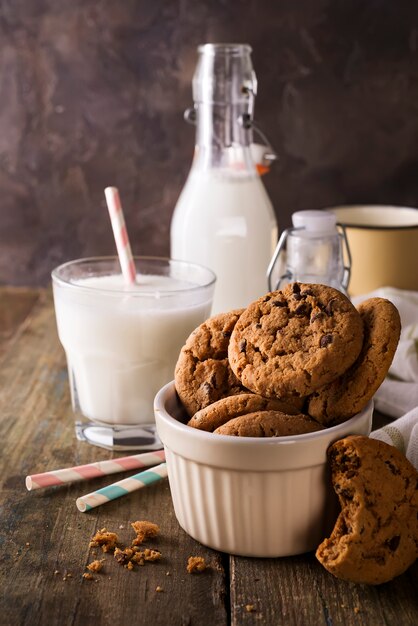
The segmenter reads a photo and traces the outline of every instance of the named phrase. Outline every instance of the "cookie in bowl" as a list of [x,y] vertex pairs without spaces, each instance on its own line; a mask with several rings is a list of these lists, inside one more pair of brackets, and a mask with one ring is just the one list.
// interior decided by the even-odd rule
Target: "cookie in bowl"
[[343,375],[317,391],[310,397],[307,410],[309,414],[325,425],[333,425],[345,420],[357,413],[370,401],[382,383],[388,372],[394,356],[399,340],[401,328],[401,323],[398,310],[389,300],[381,298],[371,298],[359,305],[358,310],[363,322],[364,332],[364,340],[360,354],[354,363]]
[[289,415],[279,411],[269,410],[245,414],[230,420],[215,430],[214,434],[244,437],[282,437],[299,435],[323,430],[323,426],[308,416],[303,414],[297,414]]
[[224,397],[237,394],[246,391],[231,369],[228,360],[228,347],[230,336],[242,310],[237,310],[226,313],[222,313],[208,319],[194,330],[188,338],[180,353],[175,369],[175,383],[177,392],[184,406],[190,417],[203,408]]
[[294,415],[299,413],[302,407],[303,401],[297,398],[288,401],[284,400],[266,398],[257,394],[249,393],[242,393],[242,394],[230,396],[221,399],[195,413],[193,417],[189,420],[188,425],[192,427],[211,432],[224,425],[230,420],[253,412],[270,410],[281,411],[284,413]]
[[363,324],[360,315],[347,297],[336,289],[323,285],[291,283],[279,291],[269,293],[248,306],[235,324],[229,343],[228,356],[232,370],[243,386],[254,392],[267,397],[307,396],[344,373],[359,356],[363,342]]

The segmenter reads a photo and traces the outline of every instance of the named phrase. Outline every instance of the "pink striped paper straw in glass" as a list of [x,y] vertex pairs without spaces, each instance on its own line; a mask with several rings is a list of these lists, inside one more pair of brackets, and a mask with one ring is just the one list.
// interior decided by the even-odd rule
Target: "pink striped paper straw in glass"
[[80,512],[84,512],[88,511],[105,503],[147,486],[164,478],[167,476],[167,468],[165,463],[162,464],[115,483],[103,488],[80,497],[76,501],[76,505]]
[[122,273],[126,284],[131,285],[136,282],[136,270],[133,258],[120,199],[119,193],[117,187],[107,187],[104,192],[110,217]]
[[88,480],[94,478],[128,470],[152,466],[165,460],[165,454],[162,449],[161,451],[151,452],[128,456],[105,461],[88,464],[31,475],[26,477],[26,486],[28,490],[33,490],[45,487],[60,485],[71,482]]

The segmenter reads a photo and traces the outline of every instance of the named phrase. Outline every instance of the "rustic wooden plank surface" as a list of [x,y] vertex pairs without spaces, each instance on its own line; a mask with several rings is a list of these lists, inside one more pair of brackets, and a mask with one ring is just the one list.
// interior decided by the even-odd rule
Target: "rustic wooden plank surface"
[[[18,338],[8,344],[0,364],[0,437],[4,447],[0,459],[2,498],[0,529],[1,560],[0,571],[0,624],[40,626],[98,624],[127,625],[208,624],[226,624],[225,579],[222,556],[196,543],[179,528],[174,516],[167,480],[85,514],[78,512],[75,505],[75,497],[118,479],[113,477],[27,493],[24,483],[25,474],[110,458],[112,453],[75,440],[64,355],[58,341],[50,294],[44,294],[34,300],[28,323],[22,322],[28,312],[16,319]],[[82,579],[86,564],[94,558],[88,547],[90,537],[102,526],[118,532],[122,541],[129,545],[134,535],[128,522],[147,518],[161,526],[161,537],[151,545],[158,546],[164,556],[161,562],[148,564],[131,572],[119,565],[111,556],[107,555],[103,573],[95,575],[98,582]],[[193,576],[186,573],[187,557],[194,554],[203,555],[212,566],[204,575]],[[1,292],[0,307],[11,306],[13,299]],[[164,591],[156,592],[158,585]]]
[[[167,480],[85,514],[79,513],[74,505],[77,496],[112,481],[107,478],[28,493],[24,486],[24,476],[29,473],[110,458],[111,452],[76,441],[70,405],[65,359],[57,338],[51,295],[39,290],[17,290],[0,288],[0,406],[0,435],[3,446],[0,458],[0,481],[2,492],[0,519],[0,542],[2,553],[0,561],[0,624],[40,626],[99,624],[121,626],[130,623],[152,625],[237,625],[245,624],[350,626],[363,625],[409,626],[418,622],[418,564],[392,582],[375,588],[339,581],[327,573],[311,554],[279,559],[252,559],[226,556],[201,546],[180,529],[174,516]],[[118,532],[122,541],[129,544],[133,536],[129,523],[137,519],[150,519],[161,526],[161,537],[154,543],[162,552],[164,560],[129,572],[107,555],[103,572],[95,576],[98,582],[83,580],[82,575],[95,552],[88,548],[89,538],[102,526]],[[191,576],[186,573],[187,557],[193,554],[203,555],[212,567],[203,575]],[[384,416],[378,416],[380,426],[385,420]]]
[[0,287],[0,358],[2,357],[10,342],[18,336],[18,332],[29,315],[40,296],[40,291],[34,288]]
[[[230,557],[231,621],[232,626],[244,624],[273,624],[277,626],[299,625],[350,626],[379,626],[383,625],[404,626],[415,626],[418,622],[418,563],[411,567],[405,574],[386,584],[375,587],[350,583],[339,580],[329,574],[316,560],[313,553],[305,555],[275,559],[254,559],[238,557]],[[246,611],[246,606],[254,607],[251,611]]]

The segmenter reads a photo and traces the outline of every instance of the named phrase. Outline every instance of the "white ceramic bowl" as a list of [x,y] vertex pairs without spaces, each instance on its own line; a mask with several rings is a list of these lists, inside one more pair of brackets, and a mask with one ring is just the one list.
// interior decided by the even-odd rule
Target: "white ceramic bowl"
[[228,553],[245,556],[270,557],[293,555],[314,550],[331,529],[336,518],[337,506],[326,461],[326,450],[331,443],[349,434],[370,434],[373,406],[371,401],[362,412],[342,424],[319,432],[295,436],[268,438],[244,438],[213,434],[186,426],[187,417],[171,382],[158,391],[154,404],[157,431],[165,449],[169,480],[175,513],[180,526],[195,539],[207,546]]

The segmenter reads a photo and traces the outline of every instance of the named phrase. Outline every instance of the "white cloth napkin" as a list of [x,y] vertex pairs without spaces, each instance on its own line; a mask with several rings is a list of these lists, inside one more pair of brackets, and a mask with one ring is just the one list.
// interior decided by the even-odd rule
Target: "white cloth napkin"
[[418,471],[418,406],[402,417],[397,419],[392,423],[372,432],[370,437],[383,441],[398,448],[409,460]]
[[382,440],[400,449],[414,465],[418,470],[418,292],[402,290],[389,287],[385,287],[353,299],[355,305],[371,297],[381,297],[390,300],[398,309],[401,317],[402,329],[398,347],[387,377],[374,396],[375,408],[385,414],[399,419],[371,434],[374,438]]

